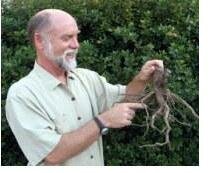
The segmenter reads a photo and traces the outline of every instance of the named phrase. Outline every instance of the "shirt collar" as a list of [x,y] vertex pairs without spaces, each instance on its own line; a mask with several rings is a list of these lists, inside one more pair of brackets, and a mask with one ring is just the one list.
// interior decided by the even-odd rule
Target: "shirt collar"
[[47,88],[51,89],[55,89],[57,86],[61,84],[61,81],[60,81],[56,78],[50,73],[47,71],[35,61],[33,72],[44,82],[47,87]]
[[71,80],[74,80],[74,74],[73,76],[74,72],[73,71],[69,71],[68,73],[67,71],[67,78]]

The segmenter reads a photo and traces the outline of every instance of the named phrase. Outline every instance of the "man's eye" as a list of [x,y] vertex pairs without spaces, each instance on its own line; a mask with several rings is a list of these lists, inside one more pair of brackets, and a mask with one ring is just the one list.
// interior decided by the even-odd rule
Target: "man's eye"
[[71,37],[66,35],[67,36],[63,36],[62,39],[63,41],[67,41],[71,39]]
[[77,35],[73,36],[72,34],[72,36],[70,35],[68,36],[63,36],[62,39],[64,41],[68,41],[75,37],[77,40],[78,36]]
[[70,38],[66,36],[65,38],[64,36],[62,40],[64,41],[68,41]]

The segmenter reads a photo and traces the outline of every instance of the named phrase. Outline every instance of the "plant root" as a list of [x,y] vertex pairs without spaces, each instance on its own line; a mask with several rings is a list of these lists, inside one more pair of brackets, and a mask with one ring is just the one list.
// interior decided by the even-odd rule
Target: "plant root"
[[[145,115],[145,124],[141,124],[132,123],[132,126],[140,127],[142,128],[146,127],[145,132],[145,134],[147,134],[150,128],[164,135],[164,139],[166,139],[162,142],[157,142],[153,144],[146,144],[139,146],[140,148],[147,147],[154,147],[168,145],[171,150],[170,136],[171,128],[172,130],[170,123],[175,122],[179,124],[184,126],[191,127],[191,124],[184,121],[181,121],[171,113],[172,109],[175,109],[180,115],[185,116],[180,111],[175,108],[175,103],[179,103],[177,104],[184,106],[191,114],[191,115],[197,119],[199,119],[198,115],[190,105],[184,100],[180,97],[169,90],[166,86],[168,74],[166,70],[162,68],[158,68],[154,73],[152,80],[152,87],[149,89],[146,88],[141,94],[137,95],[125,95],[126,97],[124,101],[122,102],[134,102],[141,103],[144,105]],[[161,128],[157,127],[155,124],[156,120],[162,118],[164,126]],[[152,112],[147,110],[153,110],[147,105],[152,105],[150,104],[154,102],[156,106],[154,110],[157,110]]]

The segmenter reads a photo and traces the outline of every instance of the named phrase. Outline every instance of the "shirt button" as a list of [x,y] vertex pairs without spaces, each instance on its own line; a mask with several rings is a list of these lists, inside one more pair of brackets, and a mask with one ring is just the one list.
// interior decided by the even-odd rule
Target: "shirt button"
[[71,100],[74,101],[75,99],[75,97],[72,97]]
[[92,159],[95,157],[92,155],[89,157]]
[[79,120],[83,119],[79,116],[79,117],[76,118]]

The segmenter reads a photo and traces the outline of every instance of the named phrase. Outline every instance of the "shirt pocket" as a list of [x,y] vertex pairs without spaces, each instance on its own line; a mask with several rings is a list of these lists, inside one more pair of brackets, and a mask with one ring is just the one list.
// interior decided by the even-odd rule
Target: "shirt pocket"
[[59,113],[58,115],[54,117],[53,121],[56,127],[56,131],[61,134],[67,133],[75,130],[78,129],[78,125],[73,115],[72,115],[68,113]]

